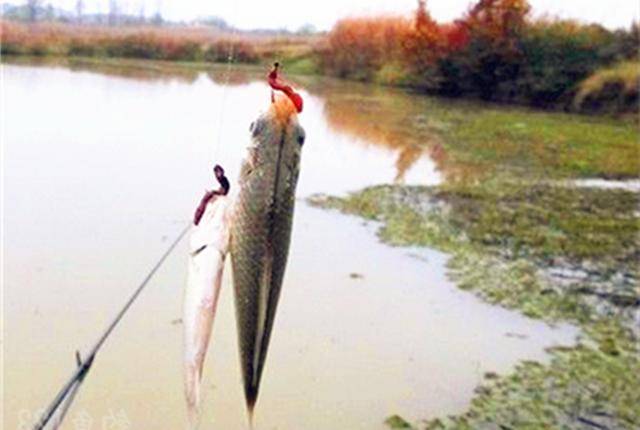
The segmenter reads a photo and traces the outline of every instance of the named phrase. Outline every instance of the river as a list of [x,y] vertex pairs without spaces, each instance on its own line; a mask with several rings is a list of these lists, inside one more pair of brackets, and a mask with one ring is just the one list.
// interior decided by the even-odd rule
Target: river
[[[213,187],[211,169],[214,161],[226,166],[229,178],[235,178],[249,137],[249,124],[269,105],[269,90],[250,70],[174,73],[93,67],[75,68],[30,64],[3,64],[4,294],[3,306],[4,398],[3,429],[25,429],[73,370],[75,351],[88,349],[125,299],[189,219],[205,189]],[[522,359],[544,360],[547,346],[573,343],[578,331],[568,326],[555,327],[485,303],[458,288],[446,276],[447,256],[434,250],[389,247],[377,241],[375,223],[311,207],[303,200],[314,193],[343,194],[371,185],[396,182],[435,185],[444,178],[437,139],[426,145],[411,130],[423,126],[420,121],[400,121],[401,131],[387,125],[394,113],[374,109],[352,116],[353,109],[370,109],[381,95],[395,103],[411,104],[414,97],[398,91],[330,80],[300,79],[306,109],[299,118],[306,132],[290,258],[255,416],[255,429],[385,429],[384,418],[397,413],[412,421],[464,411],[485,372],[507,372]],[[64,429],[183,429],[186,421],[181,362],[181,304],[186,275],[186,241],[162,268],[100,353],[66,420]],[[247,429],[240,378],[229,266],[205,368],[203,428]]]

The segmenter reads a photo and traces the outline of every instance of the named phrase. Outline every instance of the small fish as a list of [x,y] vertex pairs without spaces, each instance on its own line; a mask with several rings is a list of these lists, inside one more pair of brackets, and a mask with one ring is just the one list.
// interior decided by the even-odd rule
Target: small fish
[[229,213],[230,201],[227,196],[217,196],[213,201],[209,202],[198,225],[193,227],[190,238],[187,286],[185,290],[183,310],[184,342],[184,380],[190,428],[196,429],[200,416],[201,384],[204,362],[210,338],[222,281],[223,271],[229,243]]
[[299,173],[301,150],[305,137],[305,132],[298,122],[296,108],[288,98],[281,97],[274,101],[270,109],[251,125],[252,141],[242,165],[238,186],[238,193],[233,205],[233,221],[231,228],[230,250],[232,261],[234,291],[242,374],[246,401],[250,420],[258,395],[261,376],[265,361],[288,256],[294,211],[295,193]]

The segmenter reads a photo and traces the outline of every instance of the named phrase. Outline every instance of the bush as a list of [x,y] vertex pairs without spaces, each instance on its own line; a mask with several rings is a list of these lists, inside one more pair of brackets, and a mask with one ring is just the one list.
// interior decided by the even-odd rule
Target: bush
[[254,48],[249,43],[238,40],[218,40],[206,46],[204,53],[204,60],[210,62],[227,62],[231,57],[235,62],[248,63],[257,63],[259,58]]
[[384,65],[396,61],[401,55],[402,41],[410,26],[409,20],[398,17],[381,17],[377,18],[353,18],[340,20],[330,32],[324,45],[319,50],[321,69],[339,77],[367,81],[373,81],[376,74]]
[[598,71],[580,83],[578,90],[573,102],[574,109],[584,112],[600,112],[605,111],[610,113],[633,112],[639,112],[640,72],[640,62],[632,61],[618,64]]
[[413,82],[413,86],[429,91],[433,91],[438,89],[441,83],[442,77],[438,72],[437,63],[444,55],[446,47],[446,39],[441,29],[438,25],[431,17],[426,9],[426,5],[425,0],[419,0],[417,9],[411,30],[405,33],[402,41],[403,55],[403,59],[409,67],[410,72],[414,77]]
[[534,105],[544,107],[560,103],[565,104],[572,99],[578,83],[604,64],[608,64],[615,58],[609,52],[614,39],[611,33],[602,27],[594,25],[585,26],[573,21],[545,21],[541,20],[531,24],[523,35],[521,43],[524,61],[518,84],[522,100],[527,101]]
[[478,96],[487,100],[504,100],[511,101],[518,96],[516,80],[520,72],[523,59],[523,54],[520,40],[526,28],[526,17],[530,9],[526,0],[480,0],[459,24],[467,28],[468,41],[462,50],[451,49],[450,61],[441,61],[441,71],[448,81],[445,88],[453,86],[447,73],[453,65],[456,72],[454,78],[462,81],[457,87],[463,92]]
[[[418,0],[418,8],[412,21],[391,17],[349,19],[338,22],[329,34],[320,55],[320,67],[322,71],[344,78],[409,86],[431,93],[452,96],[477,97],[488,100],[524,103],[544,107],[569,107],[578,90],[578,84],[597,70],[618,61],[637,59],[640,40],[640,28],[636,22],[629,30],[610,31],[598,25],[586,25],[573,21],[540,19],[533,21],[529,19],[530,6],[526,0],[480,0],[459,20],[449,24],[438,24],[430,17],[424,0]],[[612,84],[607,87],[607,93],[614,94],[628,87]]]

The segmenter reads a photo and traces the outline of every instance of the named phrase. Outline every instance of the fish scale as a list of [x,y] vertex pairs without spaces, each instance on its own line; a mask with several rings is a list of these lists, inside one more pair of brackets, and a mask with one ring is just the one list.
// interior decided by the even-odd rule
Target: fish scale
[[251,126],[252,144],[242,165],[234,211],[230,249],[232,264],[238,334],[243,381],[248,410],[251,415],[257,399],[263,367],[265,362],[288,256],[294,212],[295,192],[298,177],[301,147],[304,140],[304,130],[299,126],[296,116],[287,104],[289,100],[280,100]]

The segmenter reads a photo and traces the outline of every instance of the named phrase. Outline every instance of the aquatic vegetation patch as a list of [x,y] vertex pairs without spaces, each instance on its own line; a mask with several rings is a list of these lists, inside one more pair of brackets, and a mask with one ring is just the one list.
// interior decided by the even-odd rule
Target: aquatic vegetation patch
[[389,428],[394,429],[411,429],[413,428],[409,422],[408,422],[398,415],[393,415],[386,419],[385,423]]
[[572,189],[547,185],[528,185],[504,182],[498,183],[486,182],[483,186],[446,185],[439,188],[392,186],[381,186],[369,188],[343,199],[325,196],[312,198],[310,203],[384,222],[378,233],[381,239],[392,245],[430,246],[452,254],[451,274],[461,288],[472,290],[490,302],[521,310],[531,317],[569,320],[580,324],[595,315],[606,316],[612,313],[627,313],[629,319],[637,314],[640,301],[638,259],[640,252],[640,220],[636,215],[638,195],[622,190]]
[[[430,430],[525,429],[546,429],[557,428],[581,430],[587,428],[636,429],[640,422],[640,412],[636,406],[640,400],[640,361],[636,350],[627,338],[623,354],[614,355],[592,347],[581,345],[571,348],[560,347],[549,350],[551,361],[547,366],[533,361],[522,361],[510,375],[502,376],[491,373],[485,374],[484,381],[476,390],[476,395],[467,411],[461,415],[439,418],[411,425],[401,417],[393,416],[385,422],[391,428],[406,428]],[[407,427],[393,427],[397,423],[405,423]]]
[[450,274],[460,288],[471,291],[488,302],[523,312],[527,316],[552,322],[569,321],[583,328],[583,335],[576,347],[550,349],[551,363],[522,362],[510,375],[487,374],[467,413],[411,425],[398,416],[389,418],[387,426],[405,423],[411,426],[398,428],[457,429],[619,428],[631,429],[640,427],[640,353],[638,349],[638,323],[640,316],[640,292],[637,263],[640,252],[637,194],[621,190],[572,189],[545,184],[530,185],[504,181],[472,186],[460,184],[431,187],[381,186],[368,188],[344,198],[317,196],[310,199],[311,204],[365,217],[383,223],[378,232],[380,239],[394,246],[429,246],[450,253]]
[[502,377],[492,374],[486,375],[484,383],[476,389],[476,395],[468,411],[462,415],[429,421],[423,428],[427,429],[486,429],[503,428],[536,429],[547,428],[582,429],[586,428],[635,429],[640,423],[640,413],[637,407],[640,397],[640,362],[636,351],[626,351],[621,355],[613,356],[596,348],[580,345],[574,348],[557,348],[550,350],[552,359],[549,365],[528,361],[520,363],[512,374]]
[[640,201],[637,194],[621,190],[579,189],[538,184],[530,185],[514,183],[489,181],[481,186],[456,185],[445,187],[438,191],[437,197],[450,205],[450,222],[464,230],[469,236],[471,241],[493,249],[511,253],[510,258],[534,257],[546,264],[552,264],[554,258],[564,257],[576,262],[586,259],[612,259],[606,265],[631,263],[640,246],[640,242],[636,234],[640,229],[640,220],[633,214]]

